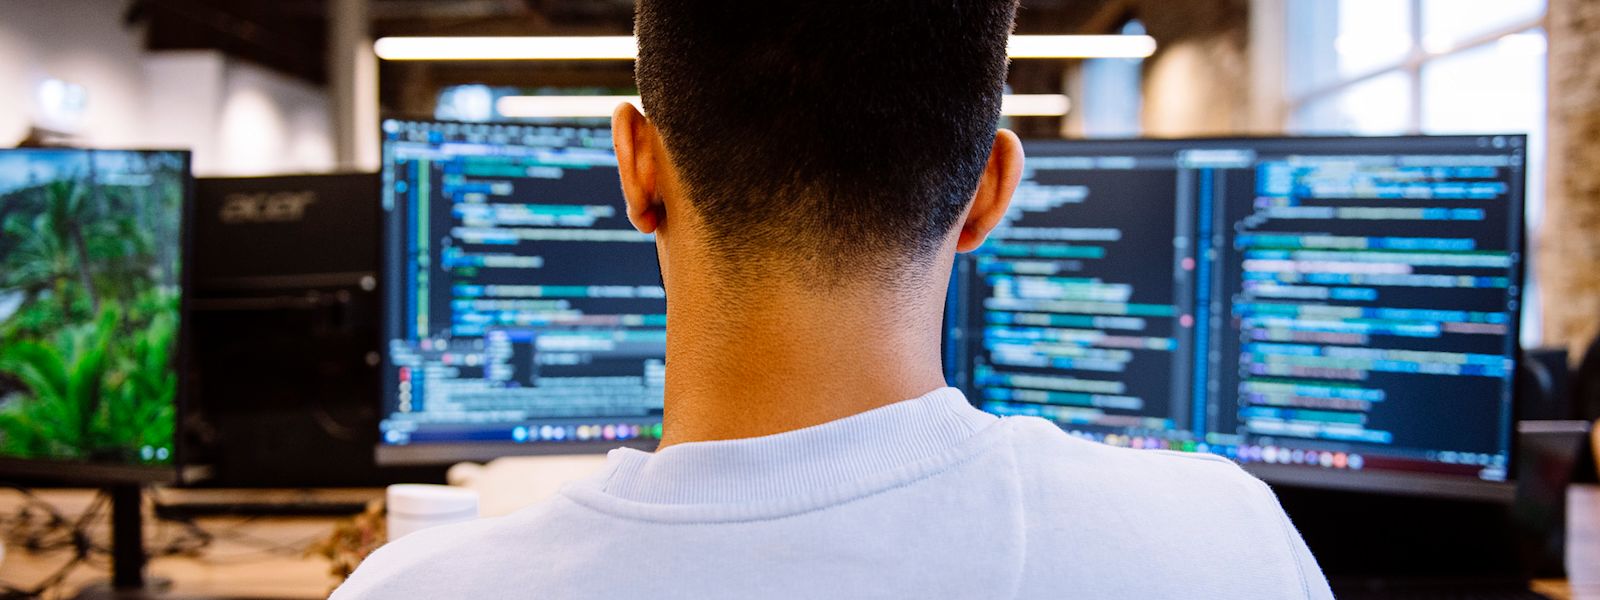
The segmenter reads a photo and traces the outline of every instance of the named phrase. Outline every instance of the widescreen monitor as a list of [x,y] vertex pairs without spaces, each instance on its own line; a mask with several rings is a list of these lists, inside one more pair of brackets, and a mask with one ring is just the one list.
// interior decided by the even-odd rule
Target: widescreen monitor
[[1269,481],[1368,490],[1502,498],[1510,493],[1514,376],[1518,358],[1525,137],[1494,136],[1077,141],[1029,142],[1024,177],[1007,218],[983,247],[958,262],[948,352],[952,379],[983,409],[999,414],[1041,416],[1080,436],[1119,445],[1216,453],[1232,458]]
[[627,221],[609,129],[552,126],[401,121],[383,123],[384,331],[383,417],[377,458],[383,463],[434,463],[485,459],[511,454],[601,452],[620,446],[653,447],[659,438],[665,373],[665,302],[653,237],[635,231]]
[[59,149],[0,149],[0,472],[25,479],[95,483],[172,480],[178,456],[173,436],[178,420],[185,227],[191,184],[188,153],[172,151],[116,151]]

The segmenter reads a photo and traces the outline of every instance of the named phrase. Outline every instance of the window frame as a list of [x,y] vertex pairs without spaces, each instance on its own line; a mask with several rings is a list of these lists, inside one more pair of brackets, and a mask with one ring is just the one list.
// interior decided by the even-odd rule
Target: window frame
[[[1290,2],[1331,0],[1250,0],[1250,58],[1252,86],[1250,108],[1252,132],[1265,135],[1293,135],[1292,124],[1300,110],[1312,103],[1336,96],[1355,86],[1392,73],[1401,72],[1408,82],[1410,97],[1406,114],[1404,135],[1423,135],[1423,71],[1430,63],[1496,43],[1504,36],[1541,31],[1548,42],[1548,4],[1537,17],[1510,24],[1455,41],[1449,48],[1429,51],[1424,43],[1425,13],[1422,0],[1395,0],[1406,3],[1411,19],[1409,52],[1399,60],[1352,76],[1341,77],[1298,95],[1290,94],[1287,75],[1292,62],[1289,56]],[[1521,345],[1534,348],[1543,341],[1543,296],[1537,275],[1538,245],[1529,243],[1523,255],[1524,269]],[[1543,223],[1544,199],[1542,195],[1525,199],[1524,217],[1526,239],[1537,239]],[[1540,172],[1530,171],[1527,178],[1548,177],[1541,165]],[[1550,98],[1545,98],[1547,110]]]
[[[1424,42],[1425,13],[1422,0],[1406,0],[1411,18],[1409,33],[1410,48],[1406,55],[1395,62],[1323,84],[1299,95],[1291,95],[1287,88],[1283,70],[1289,67],[1290,61],[1284,53],[1289,49],[1283,35],[1289,28],[1287,3],[1296,0],[1256,0],[1258,10],[1267,9],[1268,13],[1256,12],[1260,15],[1276,17],[1276,39],[1267,38],[1265,46],[1276,46],[1279,73],[1275,89],[1280,90],[1281,108],[1275,111],[1279,131],[1289,131],[1295,115],[1303,108],[1317,101],[1336,96],[1357,85],[1397,72],[1403,74],[1410,89],[1404,134],[1422,134],[1423,108],[1423,70],[1429,63],[1495,43],[1505,36],[1532,32],[1545,28],[1547,10],[1536,17],[1483,32],[1455,42],[1448,48],[1437,51],[1428,50]],[[1261,5],[1278,4],[1275,8]]]

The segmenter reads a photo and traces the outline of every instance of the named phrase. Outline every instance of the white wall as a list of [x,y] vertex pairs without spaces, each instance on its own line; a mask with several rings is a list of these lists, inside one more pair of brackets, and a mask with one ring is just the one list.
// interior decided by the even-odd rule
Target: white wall
[[214,51],[143,52],[141,32],[122,27],[125,2],[118,0],[0,0],[0,108],[0,148],[22,139],[30,125],[46,122],[36,95],[40,83],[52,77],[83,86],[88,94],[87,109],[74,131],[76,144],[99,147],[187,148],[194,151],[194,173],[205,176],[323,172],[335,169],[334,134],[327,91],[300,80]]
[[143,63],[144,78],[147,85],[146,102],[148,109],[146,139],[153,148],[188,148],[194,152],[193,169],[201,173],[214,172],[220,151],[216,143],[216,115],[221,104],[225,75],[225,59],[220,53],[209,51],[175,51],[148,54]]
[[40,84],[51,77],[83,86],[88,91],[86,108],[77,126],[84,144],[111,147],[140,145],[143,140],[143,83],[141,73],[142,33],[122,26],[125,3],[113,0],[0,0],[0,146],[11,145],[25,136],[31,124],[41,121],[42,109],[36,97]]
[[312,85],[253,64],[228,57],[215,51],[156,52],[147,56],[144,66],[150,117],[148,138],[155,146],[191,148],[194,152],[193,170],[200,176],[236,175],[241,176],[332,171],[336,162],[328,94]]
[[238,60],[228,60],[216,135],[220,151],[217,172],[238,175],[260,175],[278,173],[327,171],[332,169],[336,161],[329,100],[325,92],[301,81]]

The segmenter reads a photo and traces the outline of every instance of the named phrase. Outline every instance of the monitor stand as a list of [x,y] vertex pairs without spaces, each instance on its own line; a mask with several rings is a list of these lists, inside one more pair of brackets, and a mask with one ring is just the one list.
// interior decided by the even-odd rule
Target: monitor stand
[[111,581],[87,585],[76,597],[80,600],[93,600],[161,598],[167,597],[163,592],[170,587],[170,582],[147,578],[145,570],[148,559],[144,546],[143,533],[142,487],[138,484],[115,484],[105,488],[111,499],[111,526],[112,574]]

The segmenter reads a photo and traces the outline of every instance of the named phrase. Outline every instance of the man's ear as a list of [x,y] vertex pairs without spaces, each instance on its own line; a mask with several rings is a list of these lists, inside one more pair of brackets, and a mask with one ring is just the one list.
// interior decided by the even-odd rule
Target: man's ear
[[981,180],[961,228],[957,246],[957,252],[969,252],[979,247],[990,233],[1000,222],[1008,210],[1013,195],[1020,182],[1024,157],[1021,143],[1015,133],[1006,129],[999,129]]
[[637,230],[643,233],[654,233],[660,225],[665,213],[660,201],[659,175],[656,154],[657,144],[655,128],[633,104],[624,102],[615,109],[612,119],[613,141],[618,163],[622,188],[625,198],[628,219]]

